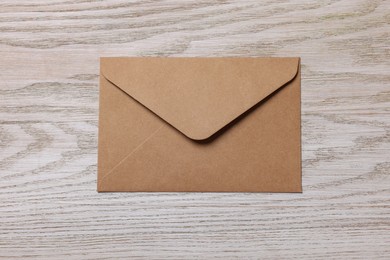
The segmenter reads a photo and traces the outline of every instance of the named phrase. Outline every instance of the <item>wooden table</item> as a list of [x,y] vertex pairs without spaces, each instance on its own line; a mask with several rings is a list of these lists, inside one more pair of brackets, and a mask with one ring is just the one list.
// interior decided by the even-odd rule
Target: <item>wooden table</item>
[[[166,1],[2,0],[0,7],[0,256],[9,259],[35,258],[40,259],[235,259],[390,259],[390,2],[369,0],[287,1],[282,0],[254,1]],[[302,56],[303,194],[189,193],[119,193],[97,194],[96,187],[97,133],[99,56]]]

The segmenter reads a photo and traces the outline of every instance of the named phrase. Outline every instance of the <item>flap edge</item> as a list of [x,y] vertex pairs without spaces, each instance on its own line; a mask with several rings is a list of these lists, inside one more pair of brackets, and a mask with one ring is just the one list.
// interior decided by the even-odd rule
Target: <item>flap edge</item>
[[[121,58],[148,59],[162,58],[171,59],[168,57],[100,57],[100,76],[102,76],[109,82],[124,92],[130,97],[137,102],[157,116],[166,123],[174,128],[188,138],[195,141],[204,141],[210,139],[228,125],[235,121],[238,118],[254,107],[265,99],[273,94],[296,78],[298,74],[300,63],[300,57],[287,57],[290,59],[295,59],[294,65],[295,69],[288,72],[287,80],[283,81],[283,83],[276,87],[269,93],[247,108],[245,109],[239,114],[234,118],[216,130],[206,135],[199,136],[195,134],[183,130],[178,126],[172,124],[159,115],[159,113],[151,109],[136,98],[124,90],[109,78],[110,76],[105,73],[105,64],[109,59],[116,58]],[[181,57],[173,57],[179,59]],[[207,58],[201,58],[204,59],[209,59]],[[198,59],[197,57],[193,59]]]

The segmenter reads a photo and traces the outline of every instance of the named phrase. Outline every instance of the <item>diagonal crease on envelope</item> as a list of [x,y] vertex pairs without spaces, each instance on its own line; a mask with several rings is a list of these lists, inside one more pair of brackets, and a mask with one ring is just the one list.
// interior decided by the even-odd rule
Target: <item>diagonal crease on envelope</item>
[[[113,57],[101,59],[98,169],[99,191],[204,191],[301,192],[300,97],[300,58],[147,58]],[[148,140],[151,135],[155,137],[134,157],[128,158],[143,140]],[[207,143],[197,142],[206,140],[231,123],[232,129],[225,131],[212,141]],[[152,128],[162,130],[153,134]],[[265,104],[256,106],[263,99]],[[240,123],[234,121],[241,116]],[[171,126],[161,129],[163,125]],[[253,109],[250,114],[244,113]]]
[[114,173],[115,169],[119,167],[123,162],[129,158],[138,150],[160,130],[163,126],[161,126],[148,137],[143,141],[129,153],[116,165],[107,173],[101,177],[101,180],[98,185],[101,186],[101,184],[104,180],[106,178],[110,175]]

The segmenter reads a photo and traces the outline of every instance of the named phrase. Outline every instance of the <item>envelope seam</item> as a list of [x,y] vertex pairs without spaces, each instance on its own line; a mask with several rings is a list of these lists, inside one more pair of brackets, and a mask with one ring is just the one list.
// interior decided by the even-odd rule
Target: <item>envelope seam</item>
[[118,168],[121,164],[129,158],[146,143],[155,135],[157,134],[157,132],[165,125],[162,125],[156,130],[148,137],[143,141],[134,149],[122,159],[107,173],[103,176],[99,182],[98,187],[99,185],[99,190],[101,189],[103,181],[109,176],[113,174],[114,173],[113,171]]

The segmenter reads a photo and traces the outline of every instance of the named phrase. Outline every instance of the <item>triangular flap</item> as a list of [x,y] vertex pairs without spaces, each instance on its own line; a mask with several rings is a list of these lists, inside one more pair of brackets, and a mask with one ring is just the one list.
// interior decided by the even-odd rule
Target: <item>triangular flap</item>
[[296,76],[298,70],[299,58],[175,58],[153,57],[108,57],[101,59],[101,72],[106,79],[118,87],[188,137],[194,140],[203,140],[208,138],[265,98],[290,81]]

